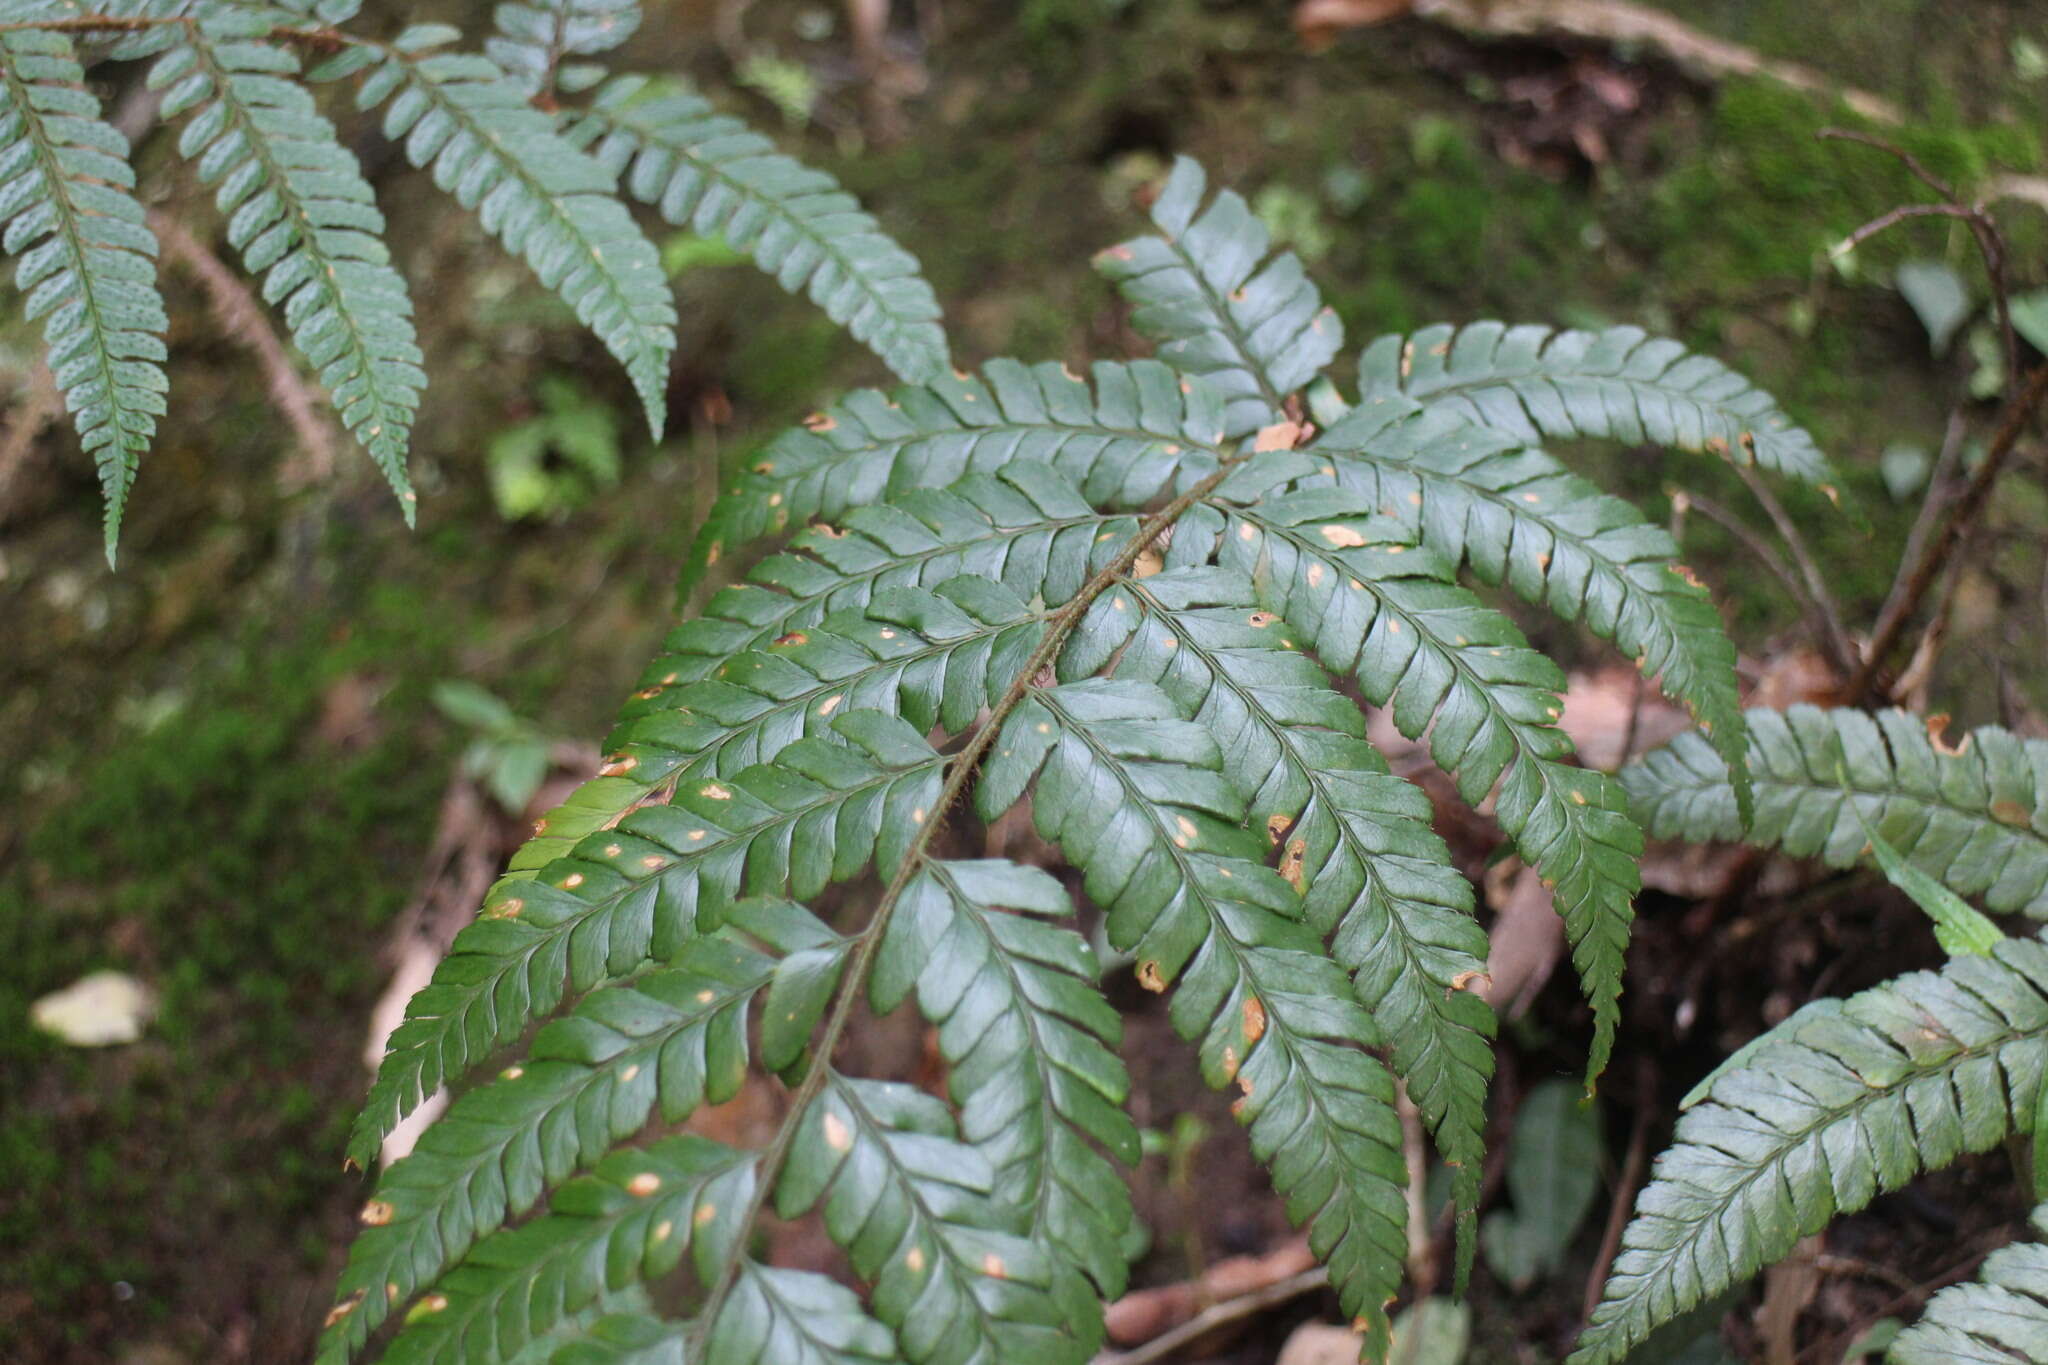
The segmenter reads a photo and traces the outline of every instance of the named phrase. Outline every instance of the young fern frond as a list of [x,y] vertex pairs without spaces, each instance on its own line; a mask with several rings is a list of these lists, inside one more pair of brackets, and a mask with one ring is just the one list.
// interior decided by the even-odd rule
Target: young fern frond
[[135,198],[126,138],[104,121],[67,36],[16,28],[0,35],[0,251],[16,259],[15,286],[26,294],[24,313],[42,319],[48,363],[85,450],[95,459],[105,499],[105,550],[111,565],[130,486],[165,407],[164,342],[168,321],[154,277],[157,243]]
[[1160,342],[1159,356],[1177,370],[1206,378],[1226,400],[1226,436],[1242,437],[1282,419],[1284,398],[1305,386],[1343,347],[1343,329],[1292,252],[1278,254],[1262,266],[1269,244],[1268,231],[1236,192],[1225,190],[1203,211],[1206,175],[1198,163],[1181,156],[1150,211],[1161,235],[1137,238],[1099,253],[1094,263],[1136,307],[1131,323],[1143,334]]
[[[1494,1019],[1479,995],[1487,944],[1420,791],[1392,776],[1333,674],[1349,675],[1498,819],[1555,889],[1596,1014],[1596,1069],[1611,1034],[1640,840],[1614,780],[1573,766],[1558,720],[1562,672],[1454,580],[1465,562],[1640,652],[1719,729],[1732,693],[1726,640],[1655,558],[1665,547],[1587,486],[1471,425],[1413,411],[1374,426],[1361,414],[1325,449],[1292,420],[1315,332],[1286,271],[1260,274],[1231,212],[1194,218],[1201,187],[1182,170],[1179,248],[1204,289],[1285,287],[1288,341],[1238,354],[1263,406],[1253,440],[1232,435],[1225,395],[1165,361],[1097,365],[1091,378],[1005,361],[892,393],[859,393],[770,444],[711,516],[701,562],[805,527],[669,638],[614,735],[603,772],[548,818],[397,1031],[352,1148],[365,1161],[400,1115],[575,999],[516,1075],[478,1084],[383,1178],[323,1361],[342,1365],[397,1303],[423,1293],[398,1341],[425,1360],[501,1361],[521,1343],[581,1332],[556,1360],[1085,1363],[1102,1339],[1099,1297],[1121,1289],[1130,1209],[1111,1162],[1136,1155],[1114,1017],[1082,939],[1043,920],[1071,908],[1049,873],[980,855],[975,827],[1028,803],[1149,989],[1174,992],[1168,1015],[1233,1106],[1346,1307],[1382,1348],[1408,1248],[1398,1076],[1451,1164],[1462,1225],[1476,1202]],[[791,1090],[783,1121],[760,1151],[735,1157],[725,1194],[691,1201],[707,1236],[625,1201],[664,1198],[667,1176],[606,1155],[660,1103],[669,1123],[710,1089],[694,1080],[670,1099],[657,1058],[708,1056],[686,999],[644,1007],[639,997],[709,951],[750,964],[710,995],[721,1062],[756,1061]],[[858,1003],[883,1012],[914,999],[949,1066],[948,1100],[845,1073],[837,1047]],[[867,1290],[863,1300],[748,1259],[760,1214],[817,1212]],[[606,1308],[603,1296],[688,1262],[697,1288],[686,1324]],[[850,887],[832,925],[802,905],[831,882]],[[509,1232],[498,1230],[568,1180],[553,1212]]]
[[589,109],[564,123],[564,136],[607,168],[633,198],[653,206],[668,222],[720,240],[749,256],[788,292],[805,292],[829,317],[870,348],[905,382],[930,382],[945,372],[949,361],[936,298],[910,256],[830,176],[777,151],[768,139],[686,91],[661,91],[641,77],[619,77],[602,89]]
[[1627,325],[1596,332],[1491,322],[1427,327],[1408,337],[1387,334],[1374,340],[1360,356],[1360,399],[1399,394],[1453,411],[1532,446],[1543,438],[1592,437],[1632,443],[1650,442],[1757,466],[1831,489],[1834,474],[1809,434],[1782,411],[1772,398],[1716,359],[1688,352],[1681,343]]
[[675,309],[657,251],[612,194],[612,177],[558,134],[550,118],[533,108],[487,57],[435,51],[456,35],[443,27],[422,25],[410,28],[385,48],[356,91],[358,109],[384,107],[383,133],[402,146],[411,165],[430,169],[436,184],[477,215],[482,226],[530,266],[543,285],[559,295],[626,368],[657,440],[665,425],[668,361],[675,347]]
[[1920,1321],[1901,1332],[1888,1350],[1888,1365],[2019,1365],[2048,1358],[2048,1205],[2035,1208],[2030,1223],[2043,1240],[2012,1245],[1991,1253],[1972,1280],[1947,1287],[1930,1299]]
[[1623,770],[1622,778],[1647,828],[1658,837],[1742,840],[1846,868],[1864,859],[1872,829],[1910,863],[1960,895],[1981,896],[1990,909],[2048,919],[2048,742],[2024,739],[1996,726],[1977,729],[1952,748],[1934,738],[1925,719],[1904,711],[1863,712],[1801,705],[1781,711],[1750,710],[1749,764],[1756,790],[1756,815],[1745,831],[1737,818],[1725,774],[1695,735],[1683,735]]
[[1707,1100],[1681,1118],[1674,1145],[1656,1160],[1652,1183],[1642,1191],[1600,1304],[1570,1360],[1576,1365],[1619,1361],[1656,1327],[1789,1253],[1797,1241],[1918,1174],[2033,1129],[2038,1093],[2048,1066],[2048,947],[2035,940],[2008,940],[1991,955],[1957,957],[1939,972],[1915,972],[1843,1001],[1839,1010],[1797,1014],[1766,1036],[1745,1060],[1714,1078]]
[[264,298],[280,306],[298,349],[312,362],[346,426],[371,456],[397,496],[409,525],[417,502],[405,466],[411,431],[426,379],[411,319],[413,303],[381,240],[386,225],[355,160],[295,78],[301,70],[297,55],[261,40],[271,26],[264,13],[228,11],[195,19],[150,70],[150,86],[165,91],[160,111],[166,119],[197,109],[180,136],[179,152],[194,162],[201,182],[216,185],[215,205],[227,219],[226,234],[250,272],[261,277]]

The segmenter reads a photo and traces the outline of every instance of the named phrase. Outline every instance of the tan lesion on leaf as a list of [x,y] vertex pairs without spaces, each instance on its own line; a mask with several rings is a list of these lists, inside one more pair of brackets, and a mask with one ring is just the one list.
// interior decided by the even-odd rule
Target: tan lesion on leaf
[[1332,523],[1321,527],[1319,533],[1331,546],[1338,548],[1356,548],[1364,546],[1367,542],[1365,536],[1355,529],[1341,524]]
[[376,1227],[390,1224],[396,1216],[395,1205],[386,1199],[372,1199],[363,1206],[359,1216],[362,1223],[366,1226]]
[[1153,993],[1164,993],[1167,985],[1158,960],[1146,959],[1138,963],[1135,970],[1136,979],[1142,988]]
[[1248,1044],[1256,1043],[1262,1038],[1267,1026],[1266,1012],[1262,1003],[1256,995],[1248,995],[1242,1004],[1243,1026],[1242,1032]]
[[1947,712],[1930,714],[1925,721],[1928,740],[1937,753],[1950,757],[1959,757],[1967,753],[1972,737],[1966,732],[1959,743],[1951,744],[1946,739],[1946,730],[1951,718]]
[[1298,838],[1291,841],[1288,845],[1279,870],[1282,877],[1293,887],[1297,894],[1305,894],[1305,858],[1306,840]]
[[2030,822],[2030,812],[2020,803],[2010,799],[2000,799],[1991,804],[1989,811],[1994,820],[2007,825],[2026,827]]

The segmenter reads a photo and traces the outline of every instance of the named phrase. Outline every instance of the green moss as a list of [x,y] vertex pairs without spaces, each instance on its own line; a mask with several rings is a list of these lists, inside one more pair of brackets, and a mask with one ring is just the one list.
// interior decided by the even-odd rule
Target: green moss
[[[1929,194],[1897,161],[1875,149],[1815,137],[1825,127],[1862,128],[1895,140],[1936,174],[1962,186],[1975,185],[1997,171],[2031,171],[2042,162],[2041,138],[2033,129],[2016,124],[1973,126],[1951,124],[1877,130],[1845,109],[1833,109],[1772,81],[1732,82],[1720,92],[1697,147],[1651,190],[1646,213],[1630,226],[1635,246],[1658,259],[1666,279],[1704,293],[1807,278],[1826,252],[1852,230],[1894,205],[1925,200]],[[1871,244],[1864,255],[1882,262],[1925,250],[1925,241],[1908,230]]]

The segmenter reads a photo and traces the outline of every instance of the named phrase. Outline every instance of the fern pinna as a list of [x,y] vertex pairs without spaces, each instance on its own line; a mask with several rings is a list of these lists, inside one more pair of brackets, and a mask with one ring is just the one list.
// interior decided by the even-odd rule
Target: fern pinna
[[[1940,972],[1915,972],[1845,1000],[1816,999],[1741,1050],[1688,1096],[1675,1138],[1638,1200],[1602,1300],[1572,1359],[1586,1364],[1621,1360],[1657,1327],[1715,1298],[1791,1252],[1796,1242],[1920,1174],[2023,1133],[2035,1136],[2035,1197],[2048,1187],[2048,1153],[2039,1145],[2048,1071],[2048,949],[2039,936],[2007,939],[1988,926],[1985,940],[1941,940],[1954,955]],[[1683,736],[1623,771],[1623,778],[1651,829],[1690,838],[1737,838],[1844,867],[1872,854],[1914,899],[1979,895],[1991,908],[2048,920],[2048,743],[1984,726],[1952,745],[1940,738],[1940,724],[1901,711],[1863,712],[1802,707],[1748,712],[1756,818],[1743,830],[1724,775],[1694,736]],[[1975,1280],[1941,1291],[1887,1352],[1896,1365],[2048,1359],[2048,1285],[2039,1244],[2020,1243],[1987,1258]]]
[[[1739,810],[1750,792],[1731,647],[1666,535],[1475,410],[1374,387],[1319,432],[1302,420],[1301,391],[1342,345],[1337,321],[1232,192],[1206,198],[1202,171],[1182,160],[1152,210],[1160,232],[1104,255],[1161,358],[1072,370],[1000,360],[890,393],[858,393],[767,445],[709,515],[699,569],[795,532],[672,634],[624,714],[601,772],[545,819],[398,1027],[350,1146],[365,1166],[397,1123],[441,1086],[468,1087],[375,1186],[320,1349],[325,1365],[354,1360],[394,1315],[385,1360],[1085,1362],[1103,1339],[1101,1300],[1123,1289],[1132,1210],[1115,1166],[1137,1155],[1113,1010],[1061,880],[991,851],[983,830],[1021,810],[1067,862],[1144,988],[1173,992],[1169,1014],[1213,1086],[1231,1088],[1252,1148],[1379,1353],[1406,1256],[1406,1167],[1395,1094],[1404,1085],[1451,1166],[1468,1257],[1496,1024],[1482,997],[1487,941],[1420,790],[1390,773],[1347,686],[1388,711],[1501,825],[1554,891],[1594,1013],[1594,1075],[1611,1040],[1642,837],[1616,779],[1576,765],[1559,722],[1562,673],[1500,612],[1457,584],[1461,566],[1616,641],[1696,712]],[[1714,423],[1778,422],[1749,389],[1702,383],[1682,362],[1631,382],[1639,429],[1705,449]],[[910,1001],[930,1024],[948,1069],[945,1098],[841,1069],[848,1021]],[[760,1218],[816,1213],[865,1291],[758,1261]],[[693,1112],[737,1094],[751,1066],[779,1080],[781,1122],[758,1150],[682,1132]],[[1581,434],[1635,434],[1606,396],[1587,413],[1583,364],[1544,377]],[[675,1270],[691,1287],[657,1313],[638,1288]]]
[[146,79],[199,182],[213,187],[224,234],[329,395],[339,418],[384,474],[411,523],[415,501],[406,467],[411,433],[426,383],[406,282],[393,266],[374,192],[312,92],[347,81],[356,111],[382,110],[381,131],[574,312],[626,370],[657,439],[662,431],[677,316],[657,250],[634,220],[628,201],[650,203],[669,221],[723,239],[791,290],[805,292],[908,382],[943,374],[948,359],[935,298],[912,259],[827,175],[798,163],[678,85],[607,74],[591,57],[619,46],[638,28],[638,6],[616,0],[548,0],[501,4],[482,55],[448,50],[462,34],[443,24],[412,24],[387,41],[353,31],[354,0],[200,0],[87,7],[50,0],[0,2],[0,250],[13,257],[28,316],[43,318],[50,368],[105,489],[105,545],[111,562],[130,488],[165,407],[166,316],[126,138],[105,121],[83,65],[90,58],[152,59]]

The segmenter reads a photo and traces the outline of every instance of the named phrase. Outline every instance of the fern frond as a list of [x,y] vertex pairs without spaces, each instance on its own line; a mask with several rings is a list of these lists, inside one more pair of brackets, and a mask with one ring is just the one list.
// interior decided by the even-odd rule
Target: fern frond
[[1916,867],[1960,895],[1981,896],[1990,909],[2048,919],[2048,742],[2024,739],[1996,726],[1974,730],[1954,749],[1933,742],[1925,719],[1899,709],[1870,714],[1800,705],[1784,711],[1749,710],[1749,761],[1756,787],[1756,817],[1744,832],[1722,769],[1694,735],[1685,735],[1624,769],[1621,776],[1646,827],[1657,837],[1743,840],[1846,868],[1863,858],[1868,840],[1865,822]]
[[773,762],[718,778],[693,779],[667,803],[637,809],[611,830],[592,834],[538,878],[499,884],[476,922],[458,934],[431,982],[411,1000],[351,1135],[351,1158],[367,1167],[386,1132],[444,1082],[459,1076],[561,1003],[565,990],[585,991],[650,959],[667,960],[711,917],[745,894],[784,892],[802,897],[859,872],[875,857],[883,831],[903,828],[910,810],[931,807],[942,762],[910,725],[893,717],[850,711],[830,721],[831,736],[813,735],[783,748]]
[[1244,1092],[1237,1111],[1296,1223],[1307,1225],[1312,1249],[1327,1262],[1345,1312],[1372,1323],[1371,1339],[1385,1342],[1385,1306],[1398,1288],[1405,1245],[1404,1167],[1390,1079],[1376,1060],[1358,1048],[1381,1041],[1373,1022],[1349,997],[1348,984],[1312,930],[1299,923],[1300,902],[1290,886],[1258,861],[1259,841],[1243,825],[1244,803],[1220,772],[1221,752],[1206,731],[1180,718],[1167,695],[1148,684],[1093,680],[1039,690],[1010,714],[977,788],[977,807],[992,818],[1031,786],[1035,824],[1083,872],[1089,896],[1107,909],[1110,942],[1139,956],[1139,981],[1156,990],[1182,977],[1170,1014],[1182,1036],[1198,1040],[1204,1076],[1217,1088],[1236,1082]]
[[611,51],[626,42],[638,29],[642,19],[637,0],[537,0],[536,4],[509,0],[496,6],[492,15],[499,32],[485,41],[485,54],[531,96],[561,83],[567,89],[582,89],[602,77],[601,68],[585,63],[563,66],[563,58]]
[[1219,561],[1253,581],[1266,608],[1262,628],[1299,632],[1327,668],[1355,675],[1368,701],[1384,707],[1402,734],[1426,739],[1436,764],[1456,779],[1462,798],[1476,806],[1499,782],[1494,816],[1553,892],[1596,1023],[1588,1075],[1597,1078],[1611,1050],[1642,843],[1619,781],[1567,763],[1571,742],[1557,726],[1563,675],[1553,662],[1530,649],[1511,621],[1443,578],[1449,570],[1428,551],[1387,543],[1354,493],[1325,488],[1284,493],[1252,507],[1231,509]]
[[1595,437],[1632,443],[1653,442],[1692,452],[1705,452],[1831,488],[1834,474],[1813,440],[1764,392],[1716,359],[1689,352],[1681,343],[1627,325],[1594,332],[1488,321],[1457,327],[1442,323],[1407,336],[1383,335],[1361,353],[1359,372],[1361,399],[1400,393],[1434,407],[1445,407],[1530,445],[1544,438]]
[[1226,398],[1226,435],[1244,436],[1281,420],[1284,399],[1312,379],[1343,347],[1343,329],[1292,252],[1282,252],[1263,265],[1269,245],[1268,231],[1236,192],[1224,190],[1203,210],[1206,174],[1192,158],[1179,157],[1150,210],[1161,235],[1138,238],[1098,253],[1093,263],[1135,306],[1132,327],[1157,343],[1159,357],[1178,370],[1203,377]]
[[[600,1316],[579,1339],[567,1343],[546,1357],[546,1365],[687,1365],[682,1332],[674,1326],[647,1313],[617,1313]],[[542,1365],[541,1360],[515,1361],[513,1365]]]
[[1052,466],[1073,482],[1092,505],[1116,509],[1139,508],[1166,490],[1190,486],[1217,469],[1223,432],[1222,406],[1212,390],[1155,362],[1099,363],[1092,368],[1093,385],[1060,365],[991,360],[980,377],[949,375],[928,386],[908,387],[889,395],[863,390],[773,441],[750,472],[741,477],[708,517],[695,567],[714,562],[722,551],[809,517],[837,518],[853,507],[878,502],[907,489],[940,487],[1023,460]]
[[405,468],[411,430],[425,382],[408,293],[381,240],[386,224],[354,158],[295,78],[301,70],[297,55],[259,40],[272,26],[261,11],[208,13],[185,26],[183,38],[151,67],[150,86],[165,91],[161,111],[166,118],[197,109],[178,140],[180,153],[196,163],[201,182],[219,185],[214,199],[247,269],[261,277],[264,298],[280,307],[297,346],[314,366],[345,425],[373,458],[412,524],[417,502]]
[[136,182],[125,137],[103,120],[67,38],[58,33],[15,28],[0,35],[0,249],[17,260],[15,280],[27,319],[42,317],[48,364],[85,451],[94,457],[105,498],[105,551],[112,565],[128,492],[164,407],[167,316],[155,280],[156,241],[132,192]]
[[993,1171],[981,1152],[955,1139],[953,1118],[943,1103],[909,1086],[850,1078],[833,1072],[807,1113],[775,1191],[776,1212],[789,1219],[821,1206],[825,1229],[872,1287],[873,1310],[896,1332],[900,1350],[915,1365],[964,1365],[971,1361],[1063,1364],[1087,1359],[1078,1341],[1062,1331],[1056,1307],[1046,1290],[1050,1270],[1040,1249],[1014,1234],[992,1199]]
[[1330,459],[1334,482],[1413,530],[1421,544],[1452,564],[1467,563],[1487,585],[1505,584],[1519,595],[1589,629],[1632,655],[1642,673],[1687,706],[1727,766],[1742,820],[1752,814],[1744,722],[1735,670],[1736,652],[1708,593],[1677,560],[1677,544],[1627,502],[1603,494],[1541,451],[1439,408],[1418,414],[1412,403],[1391,396],[1360,404],[1315,442],[1313,451]]
[[[1358,997],[1387,1039],[1393,1068],[1427,1122],[1451,1171],[1461,1216],[1475,1211],[1484,1152],[1485,1094],[1493,1069],[1493,1012],[1471,988],[1486,972],[1487,936],[1473,917],[1473,891],[1432,829],[1429,800],[1417,787],[1394,776],[1366,741],[1359,708],[1334,690],[1321,667],[1260,623],[1256,594],[1248,578],[1221,570],[1187,567],[1127,581],[1120,589],[1144,609],[1121,640],[1104,629],[1102,643],[1119,650],[1117,677],[1159,684],[1180,710],[1208,730],[1220,747],[1224,774],[1248,797],[1251,825],[1268,832],[1300,879],[1305,921],[1320,935],[1334,934],[1330,952],[1353,976]],[[1193,547],[1196,527],[1183,521],[1174,545]],[[1119,615],[1111,601],[1094,609],[1114,622]],[[1461,1219],[1461,1237],[1470,1239],[1470,1219]]]
[[633,197],[656,208],[667,221],[722,241],[749,256],[788,292],[804,292],[830,317],[876,353],[901,379],[918,384],[942,378],[950,361],[938,303],[915,258],[889,236],[831,176],[777,151],[771,141],[688,91],[652,92],[643,77],[621,77],[608,84],[590,108],[565,123],[565,139],[589,152]]
[[2031,1130],[2048,1055],[2048,949],[2036,940],[2007,940],[1990,955],[1953,958],[1939,973],[1915,972],[1850,998],[1837,1011],[1796,1016],[1763,1039],[1743,1064],[1716,1077],[1706,1101],[1681,1118],[1674,1143],[1656,1162],[1652,1182],[1640,1195],[1603,1298],[1571,1359],[1577,1365],[1617,1361],[1660,1324],[1789,1253],[1798,1240],[1925,1170]]
[[[752,570],[744,583],[719,591],[701,612],[670,632],[606,748],[616,759],[543,818],[542,829],[511,858],[511,871],[531,873],[564,854],[584,835],[613,824],[678,771],[673,758],[640,750],[661,747],[632,724],[645,716],[693,705],[687,691],[745,651],[765,649],[794,632],[808,633],[839,612],[863,614],[878,595],[895,589],[934,588],[962,575],[1001,582],[1024,601],[1036,597],[1052,607],[1066,602],[1084,580],[1089,555],[1102,536],[1125,537],[1136,527],[1128,516],[1095,512],[1064,477],[1044,466],[1019,461],[990,476],[972,476],[948,490],[911,490],[889,503],[849,508],[840,528],[810,527]],[[790,724],[830,697],[831,691],[777,696],[779,706],[690,749],[722,772],[768,756],[797,733]],[[874,661],[876,671],[934,666],[922,656],[901,657],[885,650]],[[841,634],[886,644],[861,616]],[[828,669],[826,676],[866,687],[865,665],[851,675]],[[860,704],[893,709],[879,699]],[[960,636],[940,643],[965,647]]]
[[[332,1319],[319,1344],[322,1365],[344,1365],[390,1313],[463,1257],[475,1242],[534,1204],[546,1188],[595,1163],[610,1145],[638,1131],[657,1107],[668,1122],[736,1095],[747,1069],[746,1007],[774,976],[775,960],[719,938],[703,938],[670,955],[677,965],[592,994],[574,1012],[541,1028],[528,1060],[460,1098],[423,1133],[414,1151],[385,1171],[363,1213],[365,1228],[353,1244],[337,1292],[347,1311]],[[463,1315],[453,1339],[423,1330],[413,1346],[431,1360],[460,1354],[474,1321]],[[442,1312],[431,1298],[422,1319]],[[526,1242],[496,1252],[529,1249]]]
[[1111,1049],[1121,1037],[1121,1019],[1094,986],[1099,968],[1080,935],[1024,917],[1071,915],[1072,904],[1058,881],[1043,870],[994,859],[930,862],[908,884],[890,920],[870,978],[870,1003],[879,1014],[895,1007],[914,987],[920,1009],[936,1026],[963,1137],[991,1162],[994,1199],[1029,1213],[1022,1232],[1032,1243],[1058,1248],[1050,1286],[1064,1321],[1079,1339],[1084,1355],[1101,1346],[1102,1299],[1121,1295],[1126,1282],[1123,1239],[1134,1216],[1126,1186],[1090,1140],[1134,1166],[1140,1157],[1138,1131],[1121,1107],[1130,1087],[1123,1064]]
[[615,197],[611,175],[558,134],[549,118],[526,103],[519,87],[484,56],[432,51],[447,31],[419,25],[391,43],[357,90],[357,105],[366,111],[387,103],[382,132],[401,146],[411,165],[430,169],[435,183],[476,214],[483,228],[529,265],[544,286],[560,296],[622,364],[635,386],[657,440],[663,430],[669,360],[675,347],[675,310],[657,252]]
[[2044,1240],[2017,1244],[1995,1251],[1985,1260],[1974,1279],[1945,1288],[1930,1300],[1921,1319],[1897,1336],[1886,1357],[1888,1365],[2019,1365],[2048,1358],[2048,1205],[2036,1208],[2030,1221]]

